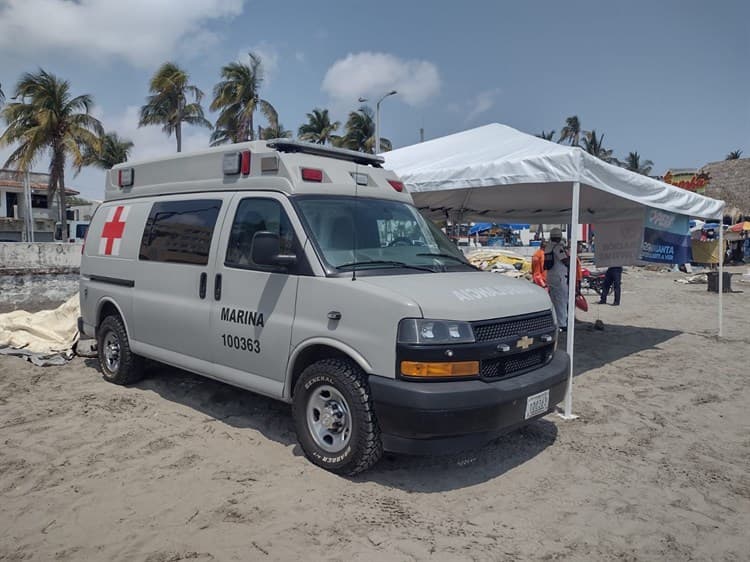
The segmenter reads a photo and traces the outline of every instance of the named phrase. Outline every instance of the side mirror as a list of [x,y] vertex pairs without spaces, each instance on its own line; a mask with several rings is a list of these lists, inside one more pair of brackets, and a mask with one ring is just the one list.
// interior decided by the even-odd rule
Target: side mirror
[[251,251],[252,262],[258,265],[288,267],[292,265],[296,262],[296,255],[292,254],[288,255],[280,255],[280,240],[277,234],[267,231],[258,231],[253,235]]

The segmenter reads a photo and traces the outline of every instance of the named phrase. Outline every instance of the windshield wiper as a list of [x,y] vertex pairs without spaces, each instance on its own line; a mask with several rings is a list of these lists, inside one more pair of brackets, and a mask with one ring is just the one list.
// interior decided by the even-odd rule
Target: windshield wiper
[[353,262],[336,266],[336,269],[341,269],[351,267],[355,267],[363,265],[377,265],[395,267],[400,267],[424,271],[435,272],[435,270],[426,266],[413,265],[398,261],[378,260],[369,260],[367,261],[363,261]]

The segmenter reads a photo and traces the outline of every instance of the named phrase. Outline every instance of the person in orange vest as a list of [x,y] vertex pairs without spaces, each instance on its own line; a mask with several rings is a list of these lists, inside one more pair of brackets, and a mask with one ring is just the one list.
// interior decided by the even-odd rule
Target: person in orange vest
[[546,272],[544,268],[544,240],[542,240],[538,250],[533,254],[531,262],[532,262],[532,281],[539,286],[543,288],[547,288],[546,276]]

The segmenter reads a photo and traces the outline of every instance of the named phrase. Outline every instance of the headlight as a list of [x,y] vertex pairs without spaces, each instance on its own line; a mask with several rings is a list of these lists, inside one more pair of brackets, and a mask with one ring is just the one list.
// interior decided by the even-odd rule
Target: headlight
[[399,323],[398,338],[398,343],[429,345],[437,345],[467,343],[475,342],[473,331],[469,322],[424,319],[404,319]]

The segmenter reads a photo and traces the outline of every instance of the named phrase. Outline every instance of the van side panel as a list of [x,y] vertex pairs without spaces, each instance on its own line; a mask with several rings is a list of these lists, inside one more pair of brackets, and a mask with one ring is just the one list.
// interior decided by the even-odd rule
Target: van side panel
[[87,236],[81,263],[80,301],[82,318],[85,327],[89,330],[96,327],[98,314],[101,307],[107,300],[113,301],[122,312],[126,326],[131,330],[132,299],[135,283],[135,261],[149,206],[145,201],[120,203],[116,202],[102,204],[92,219]]

